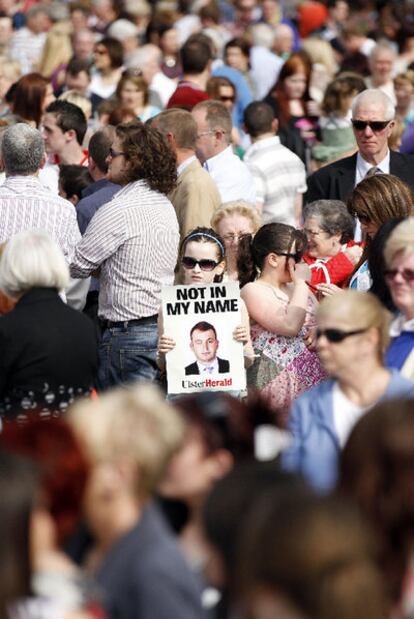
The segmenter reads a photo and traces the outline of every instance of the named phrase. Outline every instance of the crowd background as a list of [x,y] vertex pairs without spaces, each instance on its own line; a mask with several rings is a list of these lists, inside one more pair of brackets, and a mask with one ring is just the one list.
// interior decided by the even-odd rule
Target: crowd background
[[[0,619],[414,619],[414,4],[409,0],[97,0],[62,1],[0,0],[0,521]],[[184,334],[166,332],[160,307],[162,284],[200,286],[231,280],[241,284],[240,323],[231,335],[243,349],[246,392],[202,392],[184,396],[165,393],[168,354]],[[229,374],[229,362],[219,357],[216,328],[202,320],[189,334],[195,361],[184,369],[190,375]]]

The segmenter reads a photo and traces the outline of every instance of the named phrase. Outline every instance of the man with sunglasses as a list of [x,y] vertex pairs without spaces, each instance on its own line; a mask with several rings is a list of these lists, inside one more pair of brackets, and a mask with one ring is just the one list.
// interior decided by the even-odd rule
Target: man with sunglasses
[[352,106],[352,122],[355,136],[358,147],[358,153],[335,162],[322,168],[310,176],[308,180],[308,190],[305,197],[305,202],[309,203],[321,199],[332,199],[346,201],[353,189],[365,176],[379,173],[392,174],[400,178],[414,189],[414,157],[389,150],[388,145],[388,140],[395,124],[395,108],[390,98],[384,93],[377,89],[367,89],[358,95],[355,99]]

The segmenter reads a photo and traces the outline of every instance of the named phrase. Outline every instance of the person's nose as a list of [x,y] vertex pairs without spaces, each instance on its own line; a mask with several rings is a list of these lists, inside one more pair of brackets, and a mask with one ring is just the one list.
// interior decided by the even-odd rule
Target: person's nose
[[367,125],[364,131],[364,135],[367,137],[371,137],[373,135],[373,131],[369,125]]
[[193,271],[199,272],[201,271],[200,266],[198,263],[196,263],[193,268]]
[[208,352],[209,350],[209,345],[208,341],[205,341],[203,344],[203,352]]

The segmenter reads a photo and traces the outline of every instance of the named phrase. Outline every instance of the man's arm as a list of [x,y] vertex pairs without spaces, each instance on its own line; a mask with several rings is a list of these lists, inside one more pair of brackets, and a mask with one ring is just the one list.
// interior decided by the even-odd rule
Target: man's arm
[[126,233],[124,218],[122,213],[119,209],[119,205],[115,205],[112,203],[101,208],[92,219],[83,237],[76,247],[73,259],[70,265],[70,272],[72,277],[77,278],[86,278],[99,269],[106,259],[113,255],[124,241]]

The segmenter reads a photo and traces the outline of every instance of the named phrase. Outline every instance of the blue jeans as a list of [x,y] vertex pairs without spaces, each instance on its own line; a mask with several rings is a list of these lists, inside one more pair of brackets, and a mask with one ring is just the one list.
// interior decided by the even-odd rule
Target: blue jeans
[[156,357],[158,338],[158,329],[156,321],[139,325],[128,325],[124,327],[112,327],[104,330],[99,348],[98,390],[102,391],[118,385],[134,383],[140,381],[155,381],[158,377],[158,371],[156,361]]

